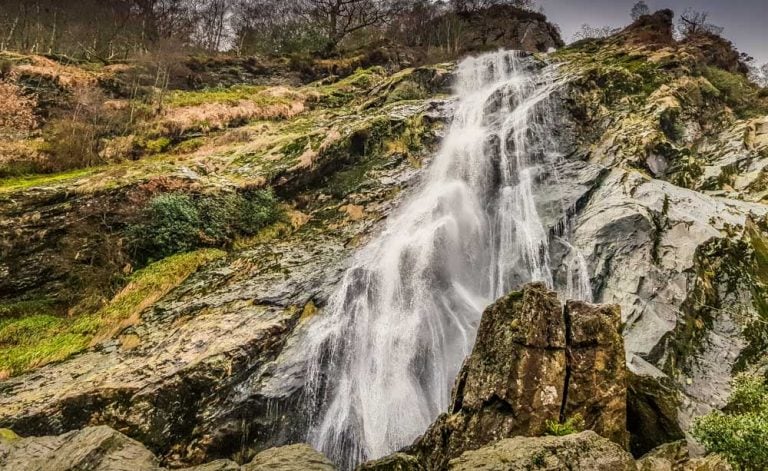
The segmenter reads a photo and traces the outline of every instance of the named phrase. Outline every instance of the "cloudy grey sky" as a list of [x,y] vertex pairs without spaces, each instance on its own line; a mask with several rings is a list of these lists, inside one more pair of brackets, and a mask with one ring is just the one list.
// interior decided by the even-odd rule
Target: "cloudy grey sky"
[[[759,63],[768,63],[768,0],[645,0],[652,11],[669,7],[678,14],[688,7],[709,12],[711,22],[725,28],[723,35],[735,43],[738,49],[755,57]],[[636,0],[538,0],[550,20],[560,25],[565,41],[570,41],[573,34],[585,23],[597,26],[607,25],[624,26],[630,22],[629,11]]]

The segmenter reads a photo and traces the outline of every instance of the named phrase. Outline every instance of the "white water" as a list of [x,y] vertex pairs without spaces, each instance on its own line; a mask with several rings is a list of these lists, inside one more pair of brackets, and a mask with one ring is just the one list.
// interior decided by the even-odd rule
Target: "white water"
[[[560,157],[550,131],[556,123],[549,96],[558,86],[553,69],[534,67],[533,60],[514,52],[498,52],[464,60],[458,67],[456,90],[459,99],[452,125],[420,188],[389,220],[385,231],[358,253],[320,319],[311,328],[307,343],[310,357],[308,393],[315,413],[308,439],[344,469],[364,460],[380,457],[412,443],[449,404],[451,387],[464,358],[469,354],[482,310],[496,299],[531,279],[553,284],[549,261],[549,232],[542,223],[535,206],[534,189],[537,173]],[[580,275],[568,274],[567,292],[574,297],[588,298],[589,284],[582,258],[570,263]]]

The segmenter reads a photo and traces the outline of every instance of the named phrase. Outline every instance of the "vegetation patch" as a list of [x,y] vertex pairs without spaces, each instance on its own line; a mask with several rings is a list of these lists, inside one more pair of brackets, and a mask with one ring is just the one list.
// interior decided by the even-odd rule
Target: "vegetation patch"
[[129,279],[129,283],[105,306],[96,312],[76,317],[63,317],[44,312],[30,313],[23,317],[0,318],[0,377],[12,376],[45,364],[63,360],[87,348],[97,342],[111,337],[125,327],[137,323],[141,312],[167,294],[201,266],[226,255],[222,250],[206,249],[165,258],[134,273]]
[[141,221],[128,228],[128,237],[136,259],[142,262],[160,259],[176,253],[186,252],[202,247],[225,247],[231,245],[237,236],[247,236],[255,234],[264,227],[276,221],[280,213],[276,199],[271,190],[248,190],[242,192],[213,195],[191,195],[183,193],[171,193],[158,195],[150,200],[141,217]]
[[562,422],[555,420],[547,420],[545,424],[546,428],[545,433],[546,435],[561,436],[569,435],[583,431],[585,428],[585,423],[583,417],[578,413]]
[[723,411],[716,411],[700,418],[694,422],[691,434],[704,445],[708,452],[717,453],[723,456],[739,470],[748,471],[768,470],[768,385],[765,378],[760,376],[743,374],[736,377],[732,384],[733,388],[726,407]]
[[732,108],[739,118],[744,119],[768,114],[768,100],[759,96],[760,89],[755,85],[744,75],[731,72],[715,67],[705,66],[703,69],[703,76],[721,93],[721,98]]

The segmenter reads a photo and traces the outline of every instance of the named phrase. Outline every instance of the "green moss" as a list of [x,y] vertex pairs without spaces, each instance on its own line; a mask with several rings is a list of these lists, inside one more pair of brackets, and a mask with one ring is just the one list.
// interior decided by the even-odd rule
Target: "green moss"
[[91,175],[99,170],[95,167],[80,169],[53,174],[40,174],[0,179],[0,193],[17,191],[29,188],[67,182]]
[[136,272],[130,277],[129,282],[107,305],[95,313],[72,318],[41,314],[34,314],[19,318],[0,319],[0,376],[15,375],[41,365],[62,360],[89,347],[96,340],[112,336],[128,323],[137,323],[139,314],[177,286],[201,266],[226,255],[224,251],[207,249],[178,255],[164,259]]
[[354,73],[347,77],[334,83],[327,84],[323,82],[313,85],[317,94],[316,102],[323,106],[331,108],[336,108],[348,105],[357,98],[363,97],[363,92],[369,89],[384,79],[386,72],[383,68],[378,66],[364,69],[359,69]]
[[159,138],[147,141],[144,145],[146,152],[153,154],[158,154],[166,151],[172,144],[171,138],[166,137],[159,137]]
[[0,442],[3,441],[7,441],[5,442],[17,440],[21,438],[14,431],[10,429],[4,428],[0,428]]

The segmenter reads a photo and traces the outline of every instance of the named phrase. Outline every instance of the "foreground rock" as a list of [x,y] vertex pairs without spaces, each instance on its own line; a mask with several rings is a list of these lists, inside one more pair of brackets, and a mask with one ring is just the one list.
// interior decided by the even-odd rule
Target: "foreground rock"
[[98,426],[51,437],[20,438],[13,440],[0,440],[0,469],[11,471],[65,471],[79,469],[99,471],[147,471],[159,469],[159,460],[140,443],[106,426]]
[[561,437],[550,436],[546,437],[518,437],[502,440],[494,444],[475,451],[466,452],[458,458],[450,461],[448,469],[452,471],[472,471],[481,469],[485,471],[527,471],[533,469],[544,469],[554,471],[588,470],[593,471],[636,471],[636,465],[631,455],[616,444],[590,431]]
[[[158,459],[140,443],[106,426],[95,426],[57,436],[5,439],[0,437],[0,471],[73,471],[78,470],[101,471],[163,471]],[[202,465],[183,469],[187,471],[331,471],[335,469],[326,457],[304,443],[282,447],[269,449],[256,455],[250,463],[241,466],[231,460],[219,460]]]
[[529,284],[520,292],[515,292],[499,300],[485,311],[478,332],[475,347],[459,373],[453,392],[452,411],[440,416],[413,448],[429,469],[442,469],[449,460],[498,440],[516,436],[535,436],[544,434],[550,426],[580,414],[587,426],[598,431],[624,447],[627,443],[626,420],[626,376],[622,338],[619,332],[620,314],[617,306],[594,306],[579,302],[568,302],[564,310],[554,293],[541,284]]

